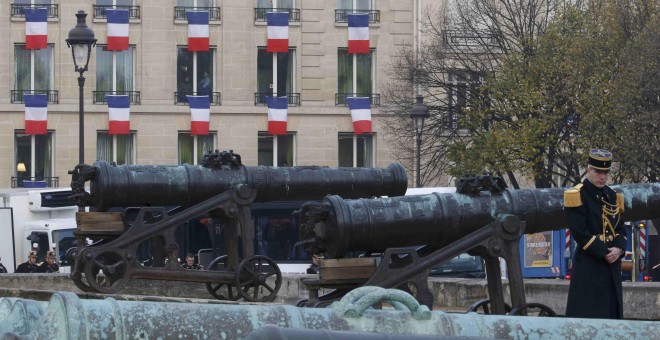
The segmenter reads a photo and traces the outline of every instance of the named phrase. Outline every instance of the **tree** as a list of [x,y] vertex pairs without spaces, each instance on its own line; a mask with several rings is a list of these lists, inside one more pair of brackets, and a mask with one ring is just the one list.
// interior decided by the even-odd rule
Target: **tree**
[[[395,70],[406,71],[407,79],[417,85],[436,102],[441,103],[431,121],[422,152],[427,160],[425,175],[429,178],[439,175],[428,169],[434,164],[443,163],[443,170],[456,176],[484,171],[505,174],[513,187],[517,187],[517,175],[532,175],[536,187],[564,186],[579,181],[583,175],[586,150],[597,146],[615,151],[622,166],[616,177],[622,179],[631,174],[632,163],[657,172],[657,164],[652,164],[657,148],[643,159],[627,160],[626,154],[635,152],[625,142],[626,128],[639,128],[648,119],[639,114],[633,119],[622,114],[623,109],[640,103],[622,89],[628,87],[620,74],[629,74],[632,78],[650,70],[640,68],[637,73],[621,72],[640,59],[631,56],[628,65],[622,63],[624,50],[630,50],[631,43],[657,12],[657,1],[592,0],[585,3],[565,2],[521,2],[472,0],[458,7],[454,25],[476,33],[486,31],[492,37],[478,40],[467,53],[440,47],[438,43],[425,46],[420,59],[403,58]],[[458,65],[462,68],[485,75],[483,83],[471,89],[458,132],[448,128],[443,120],[452,109],[452,103],[446,99],[455,86],[440,74],[451,73],[451,66]],[[649,115],[657,115],[657,107],[641,110]],[[649,88],[646,97],[652,95],[657,88]],[[650,58],[656,50],[645,53]],[[453,21],[449,18],[444,25]]]
[[[414,101],[415,92],[423,95],[430,106],[431,116],[427,121],[421,150],[422,160],[421,170],[423,183],[436,182],[452,169],[458,169],[461,159],[451,159],[450,148],[454,143],[467,142],[472,136],[466,135],[459,119],[478,96],[480,81],[497,73],[502,56],[521,53],[526,56],[534,55],[538,36],[544,32],[551,17],[567,1],[559,0],[525,1],[491,0],[466,0],[449,2],[433,11],[428,10],[425,20],[424,39],[419,51],[411,47],[402,49],[400,56],[390,67],[393,82],[385,87],[383,92],[386,99],[381,111],[392,114],[385,124],[386,137],[399,153],[395,156],[405,164],[414,164],[415,149],[413,124],[408,113]],[[500,154],[493,154],[486,158],[480,170],[501,169],[494,164],[499,162]],[[515,187],[519,187],[512,171],[504,170],[507,174],[510,182]]]

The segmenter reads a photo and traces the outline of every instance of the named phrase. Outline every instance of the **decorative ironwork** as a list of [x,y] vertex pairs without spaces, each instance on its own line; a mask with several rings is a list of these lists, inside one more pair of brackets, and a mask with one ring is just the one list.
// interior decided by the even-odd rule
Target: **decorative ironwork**
[[255,22],[266,22],[266,12],[289,12],[289,22],[300,22],[300,9],[296,8],[254,8],[254,17]]
[[58,90],[11,90],[11,97],[10,99],[11,103],[24,103],[24,94],[47,94],[47,99],[49,103],[59,103]]
[[11,177],[11,188],[38,187],[55,188],[59,188],[59,177],[43,177],[45,176],[31,177],[20,176],[16,177]]
[[[259,92],[255,93],[254,101],[254,105],[256,106],[261,105],[267,105],[266,101],[266,97],[273,96],[273,94],[271,93],[257,93]],[[288,93],[284,94],[287,96],[289,106],[300,106],[301,104],[300,93]],[[283,96],[279,94],[278,94],[278,96]]]
[[350,93],[335,93],[335,106],[348,106],[347,97],[369,97],[372,106],[380,106],[380,94],[376,93],[364,94],[366,93],[356,93],[358,94]]
[[[178,91],[174,93],[174,105],[187,105],[188,101],[186,95],[202,95],[197,92],[188,92]],[[211,92],[209,96],[210,100],[210,104],[216,106],[221,104],[221,92]]]
[[130,103],[140,105],[141,101],[140,91],[93,91],[93,103],[96,104],[107,103],[106,95],[128,95]]
[[363,10],[341,9],[335,9],[335,23],[347,23],[348,19],[347,15],[350,13],[369,13],[369,23],[380,23],[380,10]]
[[141,13],[140,6],[120,5],[113,6],[111,5],[93,5],[93,19],[106,19],[106,9],[112,9],[113,7],[116,9],[127,9],[129,13],[129,19],[141,19]]
[[466,174],[463,178],[458,181],[456,187],[458,193],[469,195],[478,195],[482,191],[489,191],[494,194],[498,194],[504,191],[507,187],[507,185],[503,178],[489,174],[485,174],[478,176],[471,174]]
[[44,4],[40,5],[22,4],[15,4],[11,3],[11,18],[24,18],[25,16],[24,12],[24,8],[48,8],[48,15],[47,13],[48,18],[59,18],[59,4]]
[[174,6],[174,20],[186,20],[187,22],[187,17],[186,12],[192,10],[205,10],[209,12],[209,21],[221,21],[221,7],[194,7]]

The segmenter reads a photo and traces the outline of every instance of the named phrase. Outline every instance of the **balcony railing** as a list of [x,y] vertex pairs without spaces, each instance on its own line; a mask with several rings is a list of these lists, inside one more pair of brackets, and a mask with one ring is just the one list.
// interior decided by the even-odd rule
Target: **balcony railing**
[[11,177],[11,188],[55,188],[59,187],[59,177],[37,177],[19,176],[17,177]]
[[478,47],[496,46],[497,42],[493,35],[487,32],[472,32],[460,30],[442,30],[443,37],[443,41],[445,45],[460,47]]
[[[195,92],[174,92],[174,104],[177,105],[185,105],[188,103],[186,95],[200,95],[199,93]],[[221,105],[221,92],[212,92],[209,97],[210,101],[210,105]]]
[[19,4],[15,4],[11,3],[11,18],[24,18],[25,16],[24,12],[24,8],[48,8],[48,18],[59,18],[59,9],[58,4],[45,4],[41,5]]
[[335,9],[335,23],[348,23],[348,18],[347,14],[352,13],[369,13],[369,23],[380,23],[380,10],[363,10],[341,9]]
[[367,94],[357,93],[359,94],[349,93],[336,93],[335,98],[335,106],[348,106],[347,97],[369,97],[372,106],[380,106],[380,94],[375,93]]
[[263,22],[267,21],[266,14],[268,12],[289,12],[289,22],[300,22],[300,9],[296,8],[254,8],[254,12],[255,22]]
[[[129,13],[129,19],[140,19],[141,15],[140,6],[115,5],[114,8],[117,9],[127,9]],[[93,19],[106,19],[106,9],[112,9],[113,7],[112,5],[93,5]]]
[[[260,105],[267,105],[266,98],[266,97],[273,96],[273,92],[265,93],[257,93],[259,92],[255,93],[254,102],[255,106]],[[289,106],[300,106],[300,93],[287,93],[285,94],[287,97]],[[280,95],[278,94],[278,96],[282,96]]]
[[221,21],[221,7],[192,7],[174,6],[174,20],[186,20],[187,22],[187,17],[186,12],[192,10],[205,10],[209,12],[209,21]]
[[140,91],[93,91],[93,103],[96,104],[103,103],[107,103],[106,95],[128,95],[130,103],[133,104],[140,105],[141,102]]
[[23,103],[24,99],[23,98],[24,94],[47,94],[47,99],[49,103],[59,103],[58,90],[11,90],[11,97],[10,99],[11,103]]

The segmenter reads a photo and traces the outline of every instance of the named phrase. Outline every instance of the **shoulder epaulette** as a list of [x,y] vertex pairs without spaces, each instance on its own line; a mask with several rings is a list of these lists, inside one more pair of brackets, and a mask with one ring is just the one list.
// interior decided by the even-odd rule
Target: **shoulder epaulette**
[[578,207],[582,205],[583,204],[581,200],[580,191],[583,185],[584,184],[580,183],[570,189],[569,189],[564,192],[564,206],[568,208]]
[[617,193],[616,195],[616,199],[618,208],[618,212],[620,213],[624,212],[625,207],[625,203],[624,196],[622,193]]

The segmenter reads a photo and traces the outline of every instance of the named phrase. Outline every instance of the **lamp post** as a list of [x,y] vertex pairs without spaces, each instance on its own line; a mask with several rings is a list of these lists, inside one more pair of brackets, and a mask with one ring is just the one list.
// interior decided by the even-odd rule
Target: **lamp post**
[[81,75],[78,77],[79,93],[79,164],[84,164],[84,98],[83,91],[85,80],[83,73],[88,69],[88,65],[92,49],[96,44],[96,40],[94,36],[94,32],[86,25],[86,18],[87,14],[83,10],[76,12],[77,22],[75,27],[69,31],[68,38],[65,40],[68,47],[71,47],[75,70]]
[[421,171],[420,166],[422,137],[422,133],[425,119],[430,116],[428,107],[423,102],[423,96],[419,95],[416,98],[416,102],[412,108],[409,115],[413,120],[415,124],[416,138],[416,187],[421,187]]

